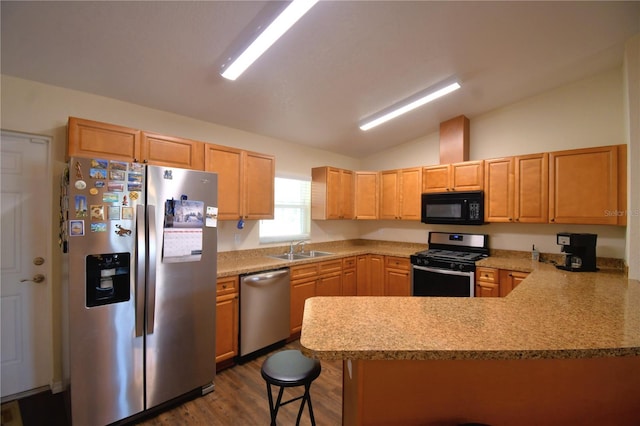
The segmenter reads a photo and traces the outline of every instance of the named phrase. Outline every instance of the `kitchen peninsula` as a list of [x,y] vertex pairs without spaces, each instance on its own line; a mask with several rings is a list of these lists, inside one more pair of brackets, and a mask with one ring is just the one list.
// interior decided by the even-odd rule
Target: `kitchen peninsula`
[[[640,424],[640,414],[636,406],[640,398],[640,281],[628,280],[622,271],[604,269],[595,273],[572,273],[558,270],[551,265],[521,261],[518,267],[531,274],[505,298],[344,297],[319,297],[308,299],[305,308],[301,342],[305,355],[318,359],[343,360],[343,425],[433,424],[442,425],[475,422],[497,425],[582,424]],[[478,264],[490,267],[506,267],[499,258],[489,257]]]

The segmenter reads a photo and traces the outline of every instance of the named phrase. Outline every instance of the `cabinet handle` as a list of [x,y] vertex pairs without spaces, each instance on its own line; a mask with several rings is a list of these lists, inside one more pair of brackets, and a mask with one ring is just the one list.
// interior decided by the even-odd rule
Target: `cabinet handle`
[[513,221],[513,218],[509,217],[511,218],[508,218],[509,221]]
[[227,287],[226,283],[225,285],[224,283],[222,286],[223,289],[226,289]]
[[555,218],[551,218],[550,221],[553,222],[555,221]]

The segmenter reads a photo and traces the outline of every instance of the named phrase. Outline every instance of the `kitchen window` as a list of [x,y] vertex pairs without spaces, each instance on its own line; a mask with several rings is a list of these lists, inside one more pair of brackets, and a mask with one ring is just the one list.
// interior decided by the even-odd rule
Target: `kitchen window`
[[259,235],[260,243],[287,242],[295,240],[307,240],[310,236],[310,200],[311,182],[306,180],[282,178],[275,177],[274,205],[274,220],[261,220],[259,227]]

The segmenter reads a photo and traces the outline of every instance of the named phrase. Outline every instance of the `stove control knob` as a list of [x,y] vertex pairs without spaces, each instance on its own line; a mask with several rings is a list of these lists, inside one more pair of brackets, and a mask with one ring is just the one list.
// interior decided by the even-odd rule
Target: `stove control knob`
[[464,269],[464,265],[463,264],[459,264],[461,265],[458,265],[458,269],[461,271],[465,270]]
[[451,263],[450,265],[450,269],[453,270],[457,269],[456,268],[456,267],[455,263]]
[[429,260],[427,259],[423,259],[423,265],[426,266],[430,264]]

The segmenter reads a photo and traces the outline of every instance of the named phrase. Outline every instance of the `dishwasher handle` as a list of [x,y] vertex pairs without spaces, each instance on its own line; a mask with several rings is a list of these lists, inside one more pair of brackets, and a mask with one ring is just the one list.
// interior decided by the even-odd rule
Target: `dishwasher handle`
[[266,281],[270,281],[284,275],[289,275],[289,269],[283,269],[281,270],[271,271],[263,273],[252,275],[248,275],[243,278],[243,282],[260,283]]

